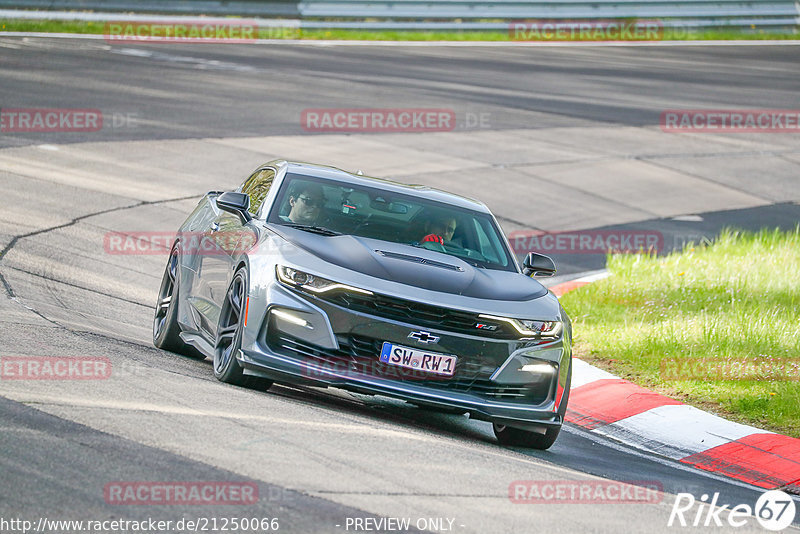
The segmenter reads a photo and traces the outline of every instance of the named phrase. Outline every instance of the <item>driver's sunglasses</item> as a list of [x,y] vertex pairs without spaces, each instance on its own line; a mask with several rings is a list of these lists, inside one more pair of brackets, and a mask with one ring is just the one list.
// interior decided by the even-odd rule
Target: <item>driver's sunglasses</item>
[[302,196],[301,196],[297,198],[303,201],[305,205],[312,208],[316,207],[320,207],[321,208],[324,204],[324,200],[315,200],[308,197]]

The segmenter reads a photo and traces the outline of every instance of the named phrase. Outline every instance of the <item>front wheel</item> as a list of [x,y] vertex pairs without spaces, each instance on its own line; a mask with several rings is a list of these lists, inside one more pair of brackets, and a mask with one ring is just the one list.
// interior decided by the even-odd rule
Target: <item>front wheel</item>
[[236,358],[236,354],[241,347],[243,329],[245,305],[248,291],[248,278],[246,268],[241,268],[234,276],[228,289],[221,311],[217,334],[217,338],[214,351],[213,370],[215,377],[222,382],[255,389],[268,389],[273,383],[265,378],[245,375],[241,366]]
[[[511,427],[493,422],[493,427],[494,433],[500,444],[507,446],[515,446],[545,450],[551,447],[556,440],[561,430],[561,426],[548,426],[544,433],[540,433]],[[572,367],[570,361],[570,366],[565,387],[564,395],[558,411],[563,424],[570,392]]]
[[513,446],[545,450],[552,446],[556,440],[560,432],[560,426],[556,427],[548,427],[544,433],[540,433],[511,427],[493,422],[493,427],[494,433],[500,444],[507,446]]

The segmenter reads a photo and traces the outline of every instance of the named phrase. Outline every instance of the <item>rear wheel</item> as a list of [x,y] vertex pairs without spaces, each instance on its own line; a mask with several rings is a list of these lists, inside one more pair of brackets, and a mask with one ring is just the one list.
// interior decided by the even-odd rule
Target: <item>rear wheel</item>
[[180,336],[180,329],[177,318],[179,291],[179,262],[178,249],[176,245],[172,250],[166,266],[159,291],[153,323],[153,342],[156,347],[173,352],[179,353],[194,358],[203,359],[206,357],[194,348],[184,343]]
[[255,389],[267,389],[272,385],[272,381],[259,377],[244,375],[243,370],[236,358],[236,354],[241,347],[245,305],[248,289],[248,278],[246,268],[241,268],[234,276],[228,289],[221,311],[214,353],[213,369],[215,377],[222,382]]
[[[561,430],[561,426],[548,426],[544,433],[540,433],[532,431],[515,428],[497,423],[493,423],[493,427],[494,433],[500,444],[508,446],[514,446],[546,450],[552,446],[556,440]],[[572,368],[570,363],[566,385],[563,398],[558,412],[563,422],[568,402],[571,384],[571,378]]]

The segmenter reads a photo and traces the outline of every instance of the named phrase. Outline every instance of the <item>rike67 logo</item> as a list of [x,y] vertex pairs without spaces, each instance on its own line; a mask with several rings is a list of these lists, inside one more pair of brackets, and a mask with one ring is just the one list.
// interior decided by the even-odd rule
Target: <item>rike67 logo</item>
[[703,494],[698,501],[691,493],[677,493],[668,522],[668,526],[693,527],[744,527],[754,516],[763,528],[772,531],[779,531],[788,527],[795,518],[796,506],[791,496],[781,490],[769,490],[760,496],[753,507],[747,504],[741,504],[734,506],[718,504],[720,494],[716,491],[709,502],[709,494]]

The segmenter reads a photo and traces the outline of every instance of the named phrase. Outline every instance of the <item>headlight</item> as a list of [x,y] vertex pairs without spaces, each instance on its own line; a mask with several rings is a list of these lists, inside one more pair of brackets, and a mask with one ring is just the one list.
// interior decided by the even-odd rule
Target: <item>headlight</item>
[[545,321],[523,320],[518,321],[521,323],[526,331],[525,334],[531,332],[542,337],[556,337],[560,334],[562,327],[562,323],[558,321]]
[[501,321],[511,325],[519,334],[525,337],[548,338],[557,338],[560,334],[563,327],[563,323],[559,321],[547,321],[525,320],[482,314],[479,317],[497,321]]
[[285,266],[278,265],[276,268],[278,279],[285,284],[293,287],[297,287],[315,293],[322,293],[339,289],[371,295],[374,294],[370,291],[336,282],[314,275]]

